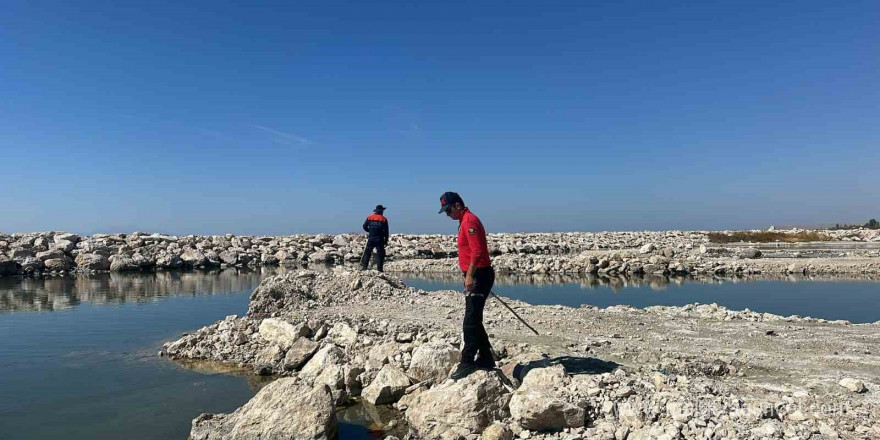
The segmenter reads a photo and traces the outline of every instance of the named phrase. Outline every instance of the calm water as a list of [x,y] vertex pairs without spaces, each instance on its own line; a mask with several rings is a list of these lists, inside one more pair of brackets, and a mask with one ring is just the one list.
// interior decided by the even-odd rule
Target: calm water
[[[232,314],[245,314],[250,293],[263,277],[276,271],[238,272],[229,270],[218,273],[172,273],[54,278],[40,280],[0,279],[0,406],[0,439],[186,439],[192,419],[202,412],[229,412],[245,403],[265,383],[249,374],[200,366],[185,367],[156,355],[163,342]],[[497,293],[537,304],[596,305],[630,304],[640,307],[657,304],[674,305],[715,302],[733,308],[865,322],[880,321],[880,282],[860,280],[808,281],[800,279],[787,280],[720,282],[710,279],[699,280],[580,278],[552,276],[498,277]],[[340,414],[342,439],[372,439],[365,425],[382,426],[388,419],[374,408],[354,407]],[[407,284],[426,289],[460,289],[460,279],[454,275],[408,276]]]
[[[602,307],[614,305],[631,305],[640,308],[655,305],[678,306],[693,303],[715,303],[736,310],[750,309],[754,311],[774,313],[785,316],[798,315],[829,319],[844,319],[856,323],[874,322],[880,320],[880,281],[874,280],[845,278],[829,279],[809,279],[801,277],[786,277],[772,280],[764,279],[673,278],[659,277],[634,278],[572,277],[548,275],[526,276],[510,276],[498,275],[493,291],[500,295],[525,301],[532,304],[559,304],[577,307],[586,304]],[[420,274],[416,277],[402,275],[407,285],[426,290],[462,290],[461,277],[445,274]]]
[[[250,293],[267,272],[224,272],[220,274],[189,273],[138,275],[113,274],[90,278],[58,278],[42,280],[0,279],[0,409],[0,439],[145,439],[187,439],[192,419],[202,412],[230,412],[248,401],[264,383],[250,374],[230,374],[206,368],[189,369],[156,355],[162,343],[231,314],[246,313]],[[341,428],[341,438],[370,439],[364,427],[346,423]]]

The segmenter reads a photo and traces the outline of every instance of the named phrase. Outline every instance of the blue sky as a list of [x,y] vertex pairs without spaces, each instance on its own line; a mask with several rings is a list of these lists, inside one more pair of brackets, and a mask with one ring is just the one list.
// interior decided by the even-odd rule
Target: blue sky
[[492,2],[64,2],[6,1],[0,23],[0,231],[70,230],[84,233],[139,230],[175,233],[241,233],[354,232],[376,203],[386,204],[393,232],[453,232],[456,224],[436,214],[439,196],[446,190],[457,190],[492,232],[696,228],[742,228],[861,221],[880,216],[880,86],[880,2],[627,2]]

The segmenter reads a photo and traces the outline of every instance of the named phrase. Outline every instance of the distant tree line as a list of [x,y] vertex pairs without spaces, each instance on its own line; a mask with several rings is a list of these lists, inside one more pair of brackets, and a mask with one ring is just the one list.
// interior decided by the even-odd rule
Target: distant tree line
[[856,229],[861,227],[869,229],[880,229],[880,223],[878,220],[871,218],[867,223],[863,225],[847,224],[835,224],[831,229],[841,230],[842,229]]

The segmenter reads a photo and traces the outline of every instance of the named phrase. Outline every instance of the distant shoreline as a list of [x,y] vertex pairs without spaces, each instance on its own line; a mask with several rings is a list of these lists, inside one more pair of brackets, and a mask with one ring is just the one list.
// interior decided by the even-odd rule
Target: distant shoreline
[[[630,275],[650,274],[665,275],[710,274],[724,276],[739,274],[781,273],[816,274],[880,274],[880,230],[860,228],[847,230],[692,231],[647,231],[489,234],[489,246],[497,269],[510,273],[537,274],[544,273]],[[138,232],[130,234],[96,234],[88,236],[53,231],[22,234],[0,234],[0,276],[47,276],[75,273],[126,272],[315,264],[339,264],[360,260],[366,239],[362,234],[264,236],[208,235],[173,236]],[[452,235],[426,235],[393,234],[388,246],[389,271],[455,272],[456,244]],[[754,238],[760,242],[730,242],[724,237],[740,239]],[[804,241],[818,238],[822,241]]]

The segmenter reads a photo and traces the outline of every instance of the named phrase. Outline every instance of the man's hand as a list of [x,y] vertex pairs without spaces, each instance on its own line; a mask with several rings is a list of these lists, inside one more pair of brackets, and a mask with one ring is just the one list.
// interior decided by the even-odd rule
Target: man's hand
[[474,280],[472,274],[468,274],[465,278],[464,283],[465,290],[468,292],[471,292],[475,285]]

